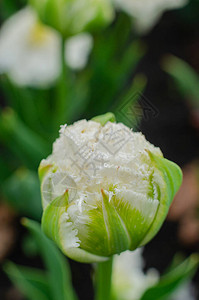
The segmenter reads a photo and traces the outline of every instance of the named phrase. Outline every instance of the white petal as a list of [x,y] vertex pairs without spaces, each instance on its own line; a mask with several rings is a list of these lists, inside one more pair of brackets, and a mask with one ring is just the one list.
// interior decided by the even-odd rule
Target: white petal
[[146,289],[148,288],[157,282],[159,277],[157,270],[151,270],[145,275],[142,268],[144,263],[142,256],[142,249],[138,249],[132,252],[128,251],[115,256],[114,260],[112,277],[113,291],[117,296],[118,299],[125,300],[139,300]]
[[82,69],[86,66],[88,58],[93,46],[93,40],[91,35],[87,33],[83,33],[68,39],[66,43],[65,52],[65,58],[67,63],[70,68],[75,69],[77,70]]
[[28,35],[31,28],[36,20],[35,16],[31,9],[27,7],[27,8],[23,9],[11,17],[2,25],[0,33],[0,72],[8,70],[17,60],[20,55],[21,51],[21,44],[24,44],[24,39],[26,39]]
[[[143,207],[146,200],[153,213],[156,210],[159,200],[155,194],[152,204],[146,197],[149,191],[149,178],[154,169],[150,166],[150,159],[146,150],[147,149],[158,156],[162,156],[160,149],[155,147],[149,143],[141,133],[135,133],[122,124],[108,123],[103,127],[98,123],[91,121],[82,120],[70,126],[61,126],[60,136],[55,142],[53,146],[53,154],[46,160],[46,164],[53,164],[56,168],[56,172],[65,174],[73,179],[77,187],[77,196],[80,192],[85,195],[87,204],[94,193],[96,198],[101,199],[101,189],[108,191],[111,186],[115,186],[119,198],[125,197],[134,199],[136,207],[144,214],[147,210]],[[73,199],[81,202],[81,197]],[[121,136],[125,138],[122,141]],[[44,160],[41,164],[45,164]]]
[[59,235],[64,249],[71,248],[76,248],[80,246],[80,241],[77,236],[78,232],[77,229],[75,229],[72,223],[68,221],[69,218],[67,213],[63,213],[59,220],[60,224],[60,226]]

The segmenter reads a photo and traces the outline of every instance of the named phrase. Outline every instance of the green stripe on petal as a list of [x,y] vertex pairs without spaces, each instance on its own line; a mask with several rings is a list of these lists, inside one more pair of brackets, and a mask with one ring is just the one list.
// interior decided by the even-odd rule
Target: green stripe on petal
[[155,217],[153,222],[146,235],[140,244],[140,246],[144,245],[150,241],[157,233],[162,225],[167,215],[169,208],[174,196],[180,187],[182,180],[182,172],[180,168],[174,163],[164,158],[155,155],[148,151],[151,161],[151,162],[154,167],[154,172],[153,179],[159,187],[159,198],[160,196],[159,202],[159,206]]
[[102,191],[103,201],[102,206],[105,223],[108,236],[108,243],[110,254],[117,254],[124,251],[129,249],[131,241],[129,234],[126,228],[124,223],[117,212],[114,206],[111,202],[112,198],[112,196],[110,200],[109,198],[103,190]]
[[96,208],[95,208],[88,210],[83,211],[81,215],[81,218],[76,226],[77,226],[79,234],[78,235],[81,241],[81,245],[80,246],[87,251],[92,253],[96,255],[100,255],[105,256],[109,255],[108,244],[108,239],[105,222],[103,217],[102,208],[102,204],[99,200],[96,204]]

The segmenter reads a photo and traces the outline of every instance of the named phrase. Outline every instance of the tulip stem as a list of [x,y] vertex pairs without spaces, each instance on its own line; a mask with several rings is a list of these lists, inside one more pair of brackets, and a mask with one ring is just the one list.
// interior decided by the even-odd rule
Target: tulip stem
[[111,298],[111,289],[112,275],[112,271],[113,257],[111,257],[108,261],[100,263],[98,263],[96,273],[96,291],[95,300],[110,300]]
[[62,37],[61,48],[61,72],[57,87],[57,98],[55,104],[56,104],[55,115],[56,124],[54,125],[58,126],[63,123],[65,123],[69,120],[67,120],[68,104],[68,97],[69,97],[68,93],[70,77],[69,71],[67,68],[65,60],[65,41],[64,37]]

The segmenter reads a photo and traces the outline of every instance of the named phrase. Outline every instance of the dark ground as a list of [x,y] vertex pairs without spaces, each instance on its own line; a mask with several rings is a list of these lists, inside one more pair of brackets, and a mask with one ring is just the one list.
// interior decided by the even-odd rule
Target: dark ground
[[[191,162],[199,156],[199,132],[191,126],[191,116],[188,104],[182,98],[173,84],[171,78],[161,70],[160,64],[164,55],[170,53],[185,60],[197,71],[199,70],[199,43],[198,18],[193,18],[191,22],[181,16],[181,18],[176,18],[176,13],[170,12],[165,14],[162,20],[145,40],[147,42],[149,51],[138,68],[139,71],[143,71],[147,76],[148,80],[148,86],[144,94],[153,104],[159,112],[157,117],[148,121],[143,120],[141,126],[141,130],[149,141],[160,147],[165,157],[177,163],[182,167]],[[170,222],[166,221],[158,234],[145,248],[143,255],[146,263],[145,268],[156,267],[161,273],[166,270],[175,254],[180,252],[187,256],[194,252],[199,250],[199,245],[196,244],[186,248],[179,240],[177,234],[178,226],[178,222]],[[194,279],[198,294],[196,299],[199,299],[199,273],[197,273]]]

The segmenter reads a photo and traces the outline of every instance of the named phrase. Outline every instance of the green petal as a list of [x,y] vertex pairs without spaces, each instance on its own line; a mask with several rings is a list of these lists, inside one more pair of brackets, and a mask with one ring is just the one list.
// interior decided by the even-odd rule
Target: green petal
[[39,178],[41,183],[43,182],[45,176],[53,166],[54,165],[48,164],[50,165],[43,165],[41,163],[38,169]]
[[81,215],[79,218],[79,224],[77,225],[78,229],[78,235],[81,241],[81,247],[87,251],[97,255],[107,256],[109,252],[108,249],[108,238],[107,234],[106,227],[102,211],[102,203],[101,201],[96,204],[96,208],[88,210],[83,210]]
[[95,255],[84,250],[80,246],[80,241],[78,237],[78,230],[74,228],[74,227],[67,214],[68,202],[68,191],[66,191],[65,194],[57,198],[48,205],[45,210],[43,214],[42,221],[42,228],[45,234],[57,244],[66,256],[70,257],[70,258],[83,263],[100,262],[109,259],[106,257]]
[[114,205],[117,211],[124,223],[131,239],[131,243],[128,249],[133,250],[137,248],[142,240],[145,236],[153,221],[155,216],[158,209],[159,202],[157,200],[153,200],[147,197],[132,191],[122,192],[121,198],[117,197],[114,197]]
[[108,196],[102,189],[102,199],[96,202],[96,208],[92,209],[82,212],[81,220],[78,226],[78,235],[81,241],[80,246],[84,249],[96,255],[109,256],[116,254],[129,249],[131,243],[131,239],[124,223],[117,212],[113,204],[112,196],[110,200]]
[[131,240],[130,236],[122,219],[121,219],[114,206],[111,202],[112,202],[104,192],[102,189],[103,201],[102,205],[104,218],[108,235],[108,239],[109,247],[110,254],[117,254],[126,250],[130,247]]
[[93,118],[91,120],[101,124],[103,126],[108,122],[116,122],[116,119],[114,114],[110,112],[107,113],[103,115],[100,115]]
[[60,246],[61,246],[59,236],[59,220],[61,216],[65,211],[65,210],[68,205],[68,191],[66,191],[65,194],[60,197],[57,198],[49,204],[46,208],[43,213],[42,220],[42,229],[47,236],[53,240]]
[[162,157],[157,156],[148,151],[149,155],[151,159],[151,162],[154,167],[154,181],[158,184],[160,197],[159,200],[159,206],[155,217],[153,222],[146,235],[140,244],[141,246],[147,243],[156,235],[163,223],[167,215],[169,208],[174,197],[176,193],[180,187],[182,182],[182,172],[178,165]]

